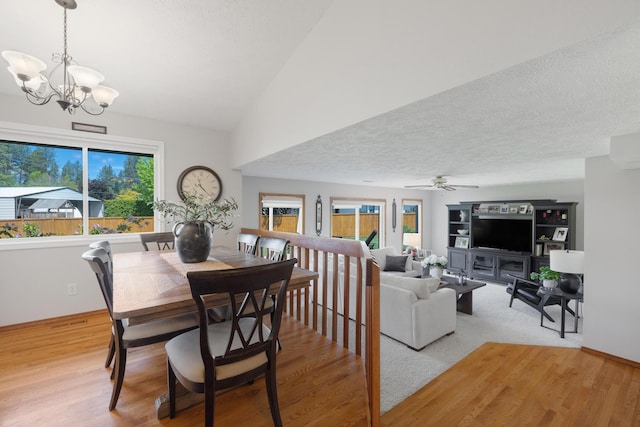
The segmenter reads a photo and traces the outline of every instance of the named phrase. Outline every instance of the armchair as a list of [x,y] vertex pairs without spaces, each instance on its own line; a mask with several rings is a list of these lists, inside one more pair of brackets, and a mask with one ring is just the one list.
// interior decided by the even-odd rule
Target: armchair
[[[541,313],[541,317],[542,315],[552,322],[555,320],[543,309],[547,306],[552,305],[561,305],[561,299],[560,297],[548,294],[538,295],[538,290],[542,285],[538,283],[517,277],[509,275],[509,277],[513,278],[513,282],[508,285],[506,289],[507,293],[511,294],[509,305],[510,308],[515,298],[532,307]],[[571,309],[567,307],[567,309],[572,315],[576,315]]]

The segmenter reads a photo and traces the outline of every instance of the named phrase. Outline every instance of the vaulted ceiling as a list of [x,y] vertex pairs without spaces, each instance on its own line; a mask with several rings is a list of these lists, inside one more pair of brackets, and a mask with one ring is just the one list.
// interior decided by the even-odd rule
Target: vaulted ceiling
[[[274,177],[396,187],[429,183],[435,175],[447,175],[451,183],[493,185],[583,178],[585,157],[609,154],[609,137],[640,130],[640,20],[635,22],[491,74],[299,144],[242,166],[243,174]],[[334,2],[327,0],[302,1],[288,0],[191,0],[187,3],[164,0],[112,0],[103,2],[78,0],[78,8],[69,12],[69,51],[80,64],[96,68],[106,76],[105,84],[120,90],[121,95],[109,109],[113,112],[231,132]],[[48,62],[52,53],[62,50],[62,9],[52,0],[5,3],[0,21],[0,50],[20,50]],[[21,95],[8,73],[1,72],[0,94]]]

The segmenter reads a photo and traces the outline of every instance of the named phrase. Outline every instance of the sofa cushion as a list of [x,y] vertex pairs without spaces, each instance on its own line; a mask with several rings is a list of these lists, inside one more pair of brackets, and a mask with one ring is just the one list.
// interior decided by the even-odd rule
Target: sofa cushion
[[420,299],[430,299],[430,293],[436,290],[439,284],[439,279],[435,278],[416,278],[397,276],[385,276],[383,284],[398,287],[413,292]]
[[391,271],[406,272],[406,263],[408,256],[386,255],[385,266],[384,271]]
[[[393,256],[397,255],[395,247],[388,246],[379,249],[375,249],[369,250],[372,256],[380,268],[381,272],[386,270],[386,256],[388,255]],[[405,271],[412,270],[412,258],[407,255],[406,260]]]
[[388,246],[390,247],[385,247],[378,249],[373,249],[370,251],[372,256],[380,268],[381,272],[385,270],[386,262],[386,255],[397,255],[394,247]]

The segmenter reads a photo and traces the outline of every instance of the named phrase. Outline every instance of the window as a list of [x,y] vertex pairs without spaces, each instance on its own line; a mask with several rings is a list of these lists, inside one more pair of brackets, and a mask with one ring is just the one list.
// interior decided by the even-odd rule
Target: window
[[259,193],[260,203],[260,230],[288,232],[302,234],[304,233],[304,217],[303,213],[304,199],[304,195],[279,194]]
[[372,248],[378,248],[385,243],[383,241],[385,200],[368,200],[331,198],[331,236],[336,237],[350,239],[358,239],[364,241],[375,231],[377,233],[369,245]]
[[123,141],[112,137],[95,136],[61,131],[48,133],[39,131],[22,131],[0,127],[0,239],[16,238],[91,235],[153,231],[155,226],[153,210],[149,203],[154,200],[158,175],[157,160],[162,148],[161,143]]
[[402,199],[402,218],[403,240],[403,251],[406,251],[407,247],[418,249],[422,249],[422,241],[423,237],[422,228],[422,200],[414,200]]

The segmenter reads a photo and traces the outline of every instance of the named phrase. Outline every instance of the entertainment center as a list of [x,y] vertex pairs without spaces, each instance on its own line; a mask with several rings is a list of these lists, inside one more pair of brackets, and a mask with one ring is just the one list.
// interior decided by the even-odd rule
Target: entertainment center
[[509,201],[465,202],[448,205],[448,263],[447,270],[453,273],[461,273],[470,278],[506,282],[510,281],[509,275],[529,279],[530,271],[538,271],[541,266],[549,265],[549,251],[556,249],[575,249],[576,232],[575,223],[576,202],[558,202],[554,200],[511,200]]

